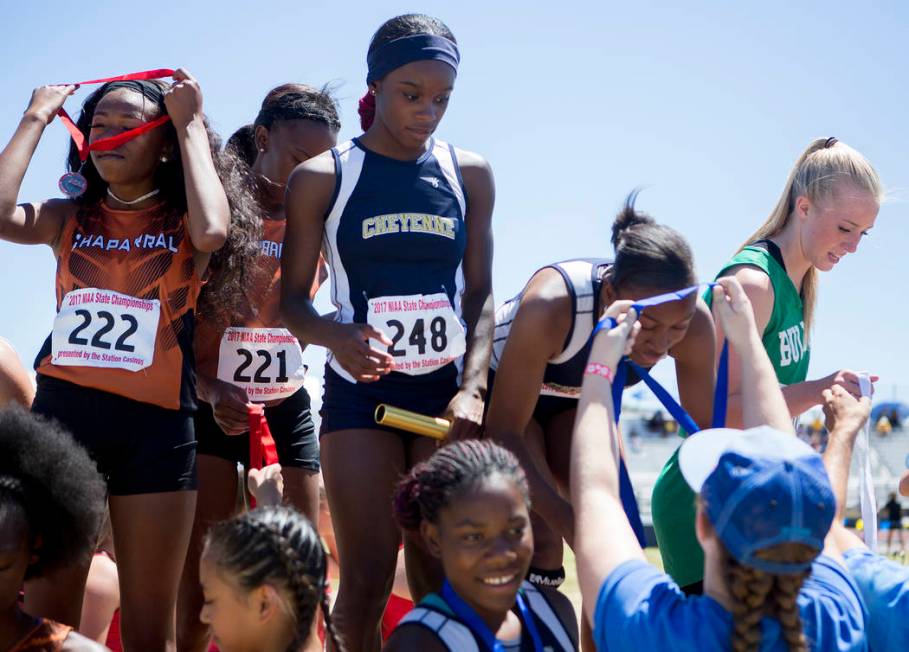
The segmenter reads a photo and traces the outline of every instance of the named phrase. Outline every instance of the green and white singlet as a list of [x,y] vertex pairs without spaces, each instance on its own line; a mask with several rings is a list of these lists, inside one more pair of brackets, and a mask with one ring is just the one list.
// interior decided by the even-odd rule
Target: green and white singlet
[[[802,298],[787,273],[779,249],[774,243],[764,240],[745,247],[724,266],[717,276],[722,276],[733,268],[745,265],[759,269],[769,276],[774,293],[774,304],[770,318],[762,334],[762,343],[772,363],[780,385],[788,385],[804,382],[807,378],[810,350],[806,339]],[[677,449],[663,468],[654,486],[652,497],[652,513],[654,528],[665,570],[682,588],[703,580],[703,553],[695,535],[695,496],[679,470]],[[708,290],[705,299],[710,306],[713,294]]]

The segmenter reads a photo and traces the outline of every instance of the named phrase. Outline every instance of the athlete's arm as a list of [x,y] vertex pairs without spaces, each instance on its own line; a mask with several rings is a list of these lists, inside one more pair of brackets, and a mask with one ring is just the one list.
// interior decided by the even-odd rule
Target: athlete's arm
[[461,301],[463,318],[466,324],[466,351],[464,356],[461,386],[450,402],[446,411],[453,421],[447,437],[452,440],[479,436],[482,427],[484,402],[486,397],[488,371],[494,331],[494,302],[492,292],[492,272],[493,242],[491,222],[495,199],[495,185],[491,168],[483,158],[470,152],[458,151],[458,162],[464,182],[468,205],[465,221],[467,236],[463,265],[465,286]]
[[54,200],[38,203],[17,205],[21,184],[38,143],[46,127],[53,119],[66,100],[78,87],[72,85],[41,86],[34,90],[29,104],[12,138],[0,154],[0,238],[23,244],[44,244],[55,246],[65,220],[72,208],[71,202],[64,200]]
[[765,350],[755,323],[754,313],[747,295],[735,277],[719,278],[713,290],[713,301],[714,313],[732,347],[738,351],[740,361],[741,401],[742,427],[748,428],[767,425],[784,432],[794,433],[793,425],[773,367]]
[[[791,417],[796,417],[822,401],[822,391],[835,384],[840,385],[854,396],[861,397],[858,374],[848,369],[843,369],[820,379],[784,386],[782,390]],[[728,275],[733,276],[740,282],[754,309],[756,327],[759,334],[764,332],[772,314],[775,297],[773,288],[769,277],[765,272],[751,265],[742,265],[728,270]],[[727,427],[741,427],[742,420],[741,401],[741,364],[735,351],[730,346],[729,367],[729,391],[727,407]],[[720,352],[724,335],[721,327],[718,323],[716,327],[718,346],[716,352],[717,357]],[[872,382],[876,381],[878,377],[872,376]]]
[[197,385],[199,398],[212,406],[213,418],[222,431],[228,435],[238,435],[249,431],[249,421],[248,412],[250,403],[248,396],[244,390],[230,383],[202,374],[197,374]]
[[35,388],[25,369],[22,365],[16,352],[8,342],[0,337],[0,409],[12,402],[17,402],[26,408],[30,408],[35,394]]
[[833,548],[837,554],[853,548],[865,547],[864,542],[854,534],[846,530],[842,523],[845,511],[849,472],[852,459],[854,443],[857,435],[869,417],[870,411],[870,399],[866,397],[858,400],[841,387],[835,386],[823,392],[826,423],[829,433],[827,446],[823,454],[823,460],[837,501],[837,510],[831,529],[825,542],[825,552],[829,554],[829,548]]
[[311,292],[316,281],[325,219],[335,187],[335,175],[334,160],[331,152],[325,152],[298,165],[288,179],[285,206],[287,224],[281,266],[281,316],[285,325],[300,341],[325,347],[332,351],[339,363],[360,382],[374,381],[391,370],[393,362],[389,354],[369,346],[368,339],[373,337],[387,345],[393,344],[384,334],[367,324],[341,324],[331,319],[320,316],[314,307]]
[[[570,457],[571,481],[571,501],[574,509],[576,534],[574,546],[583,607],[590,622],[594,621],[594,613],[600,588],[607,577],[618,565],[630,560],[646,560],[624,510],[619,492],[618,435],[613,406],[611,380],[601,375],[585,373],[576,418]],[[610,330],[601,330],[594,338],[589,360],[614,370],[623,355],[630,353],[634,338],[640,327],[633,309],[621,324]],[[615,318],[631,307],[631,301],[616,301],[611,304],[605,315]]]
[[174,73],[175,84],[165,92],[164,100],[167,111],[176,130],[183,165],[190,239],[195,249],[200,252],[213,252],[220,248],[226,240],[230,217],[230,208],[212,159],[210,145],[204,123],[202,94],[198,83],[188,72],[181,68]]
[[671,354],[675,362],[678,387],[682,406],[701,428],[707,428],[711,426],[716,375],[714,361],[714,351],[716,340],[714,325],[710,310],[704,301],[698,297],[695,311],[684,338],[672,349]]
[[516,454],[528,477],[533,508],[547,523],[570,542],[573,540],[573,515],[570,503],[561,496],[555,487],[538,468],[526,444],[525,433],[540,395],[540,390],[548,361],[562,350],[571,322],[571,302],[563,279],[557,271],[549,268],[540,271],[531,278],[522,294],[520,306],[511,325],[508,337],[497,370],[486,421],[486,433]]

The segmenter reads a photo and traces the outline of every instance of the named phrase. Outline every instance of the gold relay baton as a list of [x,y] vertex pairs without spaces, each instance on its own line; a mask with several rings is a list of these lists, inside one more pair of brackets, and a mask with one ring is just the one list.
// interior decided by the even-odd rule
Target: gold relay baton
[[450,428],[450,421],[437,417],[432,417],[384,404],[379,404],[376,408],[374,417],[377,424],[395,428],[444,441]]

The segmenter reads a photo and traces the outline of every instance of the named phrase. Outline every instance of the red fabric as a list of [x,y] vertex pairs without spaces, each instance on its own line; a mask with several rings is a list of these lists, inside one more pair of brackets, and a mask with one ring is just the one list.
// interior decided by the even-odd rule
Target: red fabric
[[146,80],[168,77],[172,77],[176,70],[166,69],[157,69],[126,74],[118,76],[100,79],[77,82],[73,85],[77,86],[95,84],[101,84],[115,81]]
[[390,636],[401,619],[414,607],[414,603],[410,600],[391,594],[383,614],[381,626],[383,644]]
[[[278,459],[275,443],[266,419],[263,404],[253,404],[248,408],[250,452],[249,456],[250,468],[260,469],[268,465],[277,463]],[[250,506],[255,508],[255,499],[250,497]]]
[[[169,121],[169,117],[165,116],[113,137],[102,139],[89,145],[81,132],[65,110],[61,107],[57,114],[70,133],[77,146],[80,156],[80,160],[84,162],[88,157],[90,151],[108,151],[116,148],[138,136]],[[168,77],[172,77],[175,71],[171,69],[155,69],[106,78],[77,82],[76,86],[95,84],[101,84],[115,81],[146,80]]]
[[375,97],[368,89],[366,93],[359,101],[358,110],[361,126],[364,132],[368,130],[374,120],[376,105]]
[[90,151],[107,151],[112,150],[141,135],[171,120],[169,116],[163,116],[157,119],[143,124],[135,128],[111,137],[98,140],[90,144],[87,143],[85,137],[64,109],[60,108],[57,114],[70,133],[79,151],[80,160],[84,162],[88,157]]
[[109,629],[105,645],[112,652],[122,652],[122,647],[120,635],[120,611],[118,608],[114,613]]

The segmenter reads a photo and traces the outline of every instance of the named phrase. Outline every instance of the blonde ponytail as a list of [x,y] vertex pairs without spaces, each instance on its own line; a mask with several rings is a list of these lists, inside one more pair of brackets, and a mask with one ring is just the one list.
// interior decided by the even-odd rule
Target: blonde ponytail
[[[860,152],[833,138],[819,138],[812,141],[799,157],[789,174],[783,191],[775,207],[765,222],[745,242],[739,250],[745,246],[758,240],[770,238],[780,233],[788,223],[794,209],[796,198],[804,196],[816,204],[832,196],[838,181],[847,181],[856,188],[870,193],[880,201],[883,197],[883,187],[875,170]],[[803,305],[806,338],[811,329],[816,301],[818,278],[817,269],[812,266],[805,275],[800,291]]]

